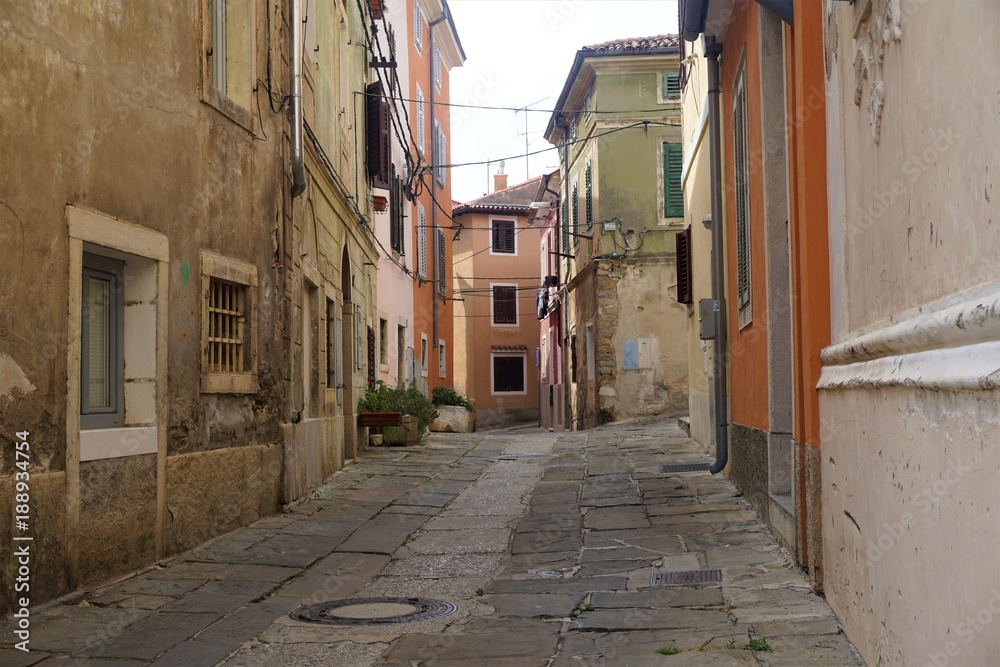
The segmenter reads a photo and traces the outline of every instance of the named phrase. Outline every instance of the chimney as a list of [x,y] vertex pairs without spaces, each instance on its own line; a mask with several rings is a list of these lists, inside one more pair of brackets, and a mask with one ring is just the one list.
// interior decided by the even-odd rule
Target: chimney
[[506,189],[507,187],[507,175],[502,173],[494,174],[494,192]]

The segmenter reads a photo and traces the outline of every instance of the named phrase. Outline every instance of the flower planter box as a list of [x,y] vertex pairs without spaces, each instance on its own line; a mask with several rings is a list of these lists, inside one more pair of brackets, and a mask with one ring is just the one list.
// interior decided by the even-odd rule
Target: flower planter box
[[388,426],[402,426],[402,414],[399,412],[362,412],[358,414],[358,426],[372,428],[374,433],[380,433],[382,428]]

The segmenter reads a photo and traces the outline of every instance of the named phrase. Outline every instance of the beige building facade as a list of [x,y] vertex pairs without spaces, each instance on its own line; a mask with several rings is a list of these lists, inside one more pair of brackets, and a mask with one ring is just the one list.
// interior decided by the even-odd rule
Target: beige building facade
[[996,191],[1000,122],[996,96],[1000,75],[991,64],[1000,58],[1000,43],[989,37],[1000,32],[1000,6],[993,2],[863,1],[826,4],[827,126],[833,343],[824,351],[819,395],[823,425],[822,509],[826,595],[869,665],[988,665],[1000,661],[1000,571],[995,560],[1000,547],[998,472],[1000,465],[997,377],[1000,370],[1000,228],[1000,199]]

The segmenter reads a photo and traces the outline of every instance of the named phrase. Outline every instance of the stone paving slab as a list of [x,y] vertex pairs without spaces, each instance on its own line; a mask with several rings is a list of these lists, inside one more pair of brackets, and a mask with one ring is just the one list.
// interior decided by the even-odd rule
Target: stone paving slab
[[[658,469],[663,461],[704,461],[704,457],[671,420],[649,420],[552,435],[529,427],[486,434],[434,434],[420,447],[372,448],[284,512],[223,536],[125,580],[48,605],[33,614],[33,653],[13,652],[10,630],[0,636],[0,665],[31,667],[37,664],[100,667],[174,666],[279,667],[484,666],[508,667],[790,665],[862,665],[825,601],[811,592],[807,582],[727,479],[702,473],[664,476]],[[454,614],[407,624],[315,625],[290,619],[290,610],[323,601],[382,597],[440,599],[456,606]],[[698,569],[721,568],[721,584],[650,587],[652,573]],[[749,632],[767,640],[774,654],[745,650]],[[539,454],[543,458],[502,460],[501,455]]]

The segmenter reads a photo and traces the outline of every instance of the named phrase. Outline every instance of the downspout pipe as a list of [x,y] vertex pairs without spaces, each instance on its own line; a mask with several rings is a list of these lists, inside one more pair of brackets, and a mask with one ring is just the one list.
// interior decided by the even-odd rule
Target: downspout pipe
[[729,418],[727,381],[728,351],[725,291],[725,232],[723,222],[722,195],[723,191],[721,153],[719,55],[722,49],[713,37],[704,37],[704,49],[708,64],[708,95],[710,135],[711,214],[712,218],[712,292],[715,321],[714,368],[715,421],[716,437],[716,459],[709,469],[712,474],[720,473],[727,465],[729,452],[728,437]]
[[292,157],[291,161],[292,179],[291,196],[295,198],[301,195],[305,189],[303,137],[302,80],[303,72],[303,38],[301,0],[292,0],[291,7],[291,84],[290,109],[292,129]]
[[[431,214],[432,224],[431,229],[432,237],[431,244],[434,269],[436,280],[432,282],[433,330],[433,338],[432,347],[439,348],[439,290],[443,290],[445,277],[436,275],[439,267],[437,258],[439,252],[443,252],[443,248],[438,248],[437,201],[437,182],[435,170],[431,170],[431,199],[436,204],[431,206]],[[432,135],[432,151],[431,164],[436,166],[437,160],[437,151],[433,149],[437,144],[437,137],[434,130],[436,102],[435,103],[436,84],[434,76],[435,57],[434,42],[434,27],[448,19],[448,10],[446,4],[444,13],[437,19],[428,23],[429,40],[430,80],[430,95],[429,99],[430,113],[430,126]]]

